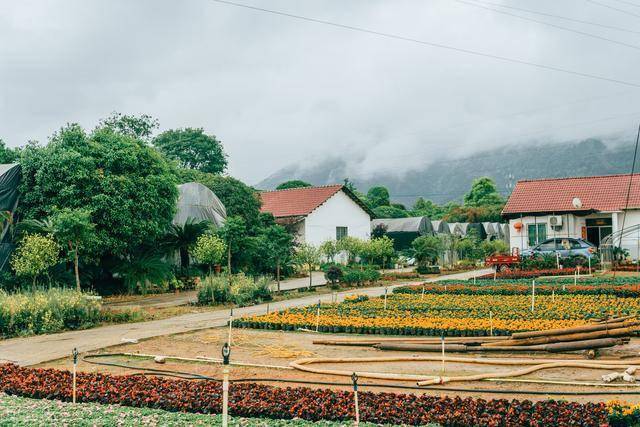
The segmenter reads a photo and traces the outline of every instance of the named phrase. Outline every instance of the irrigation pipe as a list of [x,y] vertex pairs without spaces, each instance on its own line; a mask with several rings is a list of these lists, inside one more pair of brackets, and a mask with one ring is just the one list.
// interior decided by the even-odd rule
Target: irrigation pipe
[[[484,359],[457,357],[444,357],[445,361],[457,363],[469,363],[504,366],[520,366],[524,365],[529,367],[499,374],[491,373],[451,377],[443,376],[424,376],[416,382],[420,386],[458,382],[465,382],[485,380],[499,381],[504,378],[518,377],[544,369],[572,367],[576,368],[614,370],[626,367],[640,365],[640,359],[620,360],[609,360],[601,362],[585,362],[581,360],[527,359]],[[308,365],[323,363],[407,362],[426,361],[441,361],[443,357],[426,355],[424,356],[402,357],[404,356],[389,357],[337,358],[313,358],[301,359],[291,362],[290,366],[302,371],[326,375],[348,376],[353,375],[352,371],[317,368]],[[406,381],[414,380],[420,375],[371,372],[355,372],[359,377],[367,378]]]
[[[385,388],[421,391],[429,390],[436,391],[473,393],[510,394],[518,393],[523,394],[547,396],[551,395],[570,396],[623,395],[640,395],[639,391],[622,390],[618,391],[551,391],[529,390],[497,389],[481,389],[458,387],[442,387],[434,386],[427,389],[423,387],[395,384],[373,383],[360,383],[360,387]],[[127,353],[109,353],[103,354],[86,355],[81,359],[85,362],[96,365],[112,366],[141,371],[148,371],[150,375],[175,377],[187,380],[204,380],[220,382],[222,381],[213,377],[171,370],[165,370],[120,364],[109,362],[100,362],[87,359],[110,357],[127,356]],[[285,383],[351,387],[353,383],[346,383],[326,381],[319,381],[273,378],[245,378],[229,380],[233,383],[247,383],[262,382]],[[504,381],[500,379],[488,379],[488,381]]]

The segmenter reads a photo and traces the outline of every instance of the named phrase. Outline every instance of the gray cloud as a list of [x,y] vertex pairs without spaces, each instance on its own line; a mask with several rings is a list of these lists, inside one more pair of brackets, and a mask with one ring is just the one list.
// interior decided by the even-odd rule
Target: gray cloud
[[[208,0],[177,1],[125,0],[27,0],[0,3],[0,136],[11,145],[19,145],[30,139],[44,139],[64,123],[76,120],[88,128],[112,111],[151,114],[159,119],[162,127],[201,126],[220,137],[230,155],[232,174],[253,183],[286,164],[311,162],[323,156],[345,156],[353,174],[366,175],[379,170],[402,171],[423,166],[434,159],[463,155],[506,144],[527,144],[533,141],[558,141],[605,135],[619,138],[631,135],[640,116],[639,89],[492,60],[219,4]],[[238,0],[249,4],[460,47],[639,83],[640,51],[483,10],[451,0],[344,1]],[[638,18],[580,0],[526,2],[522,0],[506,0],[502,3],[629,29],[638,28]],[[541,20],[640,46],[640,35],[537,17]]]

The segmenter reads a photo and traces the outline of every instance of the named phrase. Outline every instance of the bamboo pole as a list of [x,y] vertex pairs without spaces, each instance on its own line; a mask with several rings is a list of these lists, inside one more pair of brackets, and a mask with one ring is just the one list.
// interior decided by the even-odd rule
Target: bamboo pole
[[565,335],[575,333],[596,331],[610,329],[615,329],[623,327],[628,327],[640,325],[640,321],[634,321],[623,321],[619,323],[603,323],[593,324],[568,328],[554,329],[535,331],[515,333],[511,334],[511,339],[522,339],[542,336]]

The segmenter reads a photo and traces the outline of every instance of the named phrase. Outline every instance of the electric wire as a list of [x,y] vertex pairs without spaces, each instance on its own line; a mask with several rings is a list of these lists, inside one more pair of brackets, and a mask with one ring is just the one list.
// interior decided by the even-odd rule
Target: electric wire
[[640,18],[640,15],[638,14],[633,13],[626,10],[615,7],[608,4],[604,3],[594,0],[585,0],[585,1],[613,10],[632,16],[639,18]]
[[582,72],[551,65],[542,64],[495,54],[434,42],[388,33],[350,25],[341,24],[330,21],[299,15],[289,13],[225,0],[209,0],[218,3],[286,17],[358,32],[365,33],[382,37],[404,41],[465,54],[488,58],[504,62],[528,66],[549,71],[578,76],[591,79],[604,81],[633,87],[640,88],[640,83],[632,82],[610,77]]
[[637,4],[627,0],[613,0],[619,3],[626,4],[631,6],[638,7],[640,8],[640,4]]
[[582,20],[564,16],[528,9],[522,8],[486,1],[474,0],[475,2],[507,9],[515,10],[532,14],[554,18],[576,23],[595,26],[607,29],[625,32],[635,34],[640,34],[640,31],[631,30],[631,29],[608,25],[600,23],[589,21]]
[[456,2],[467,5],[472,6],[497,13],[518,18],[524,20],[569,32],[616,44],[638,50],[640,50],[640,46],[631,44],[589,33],[555,24],[531,18],[505,11],[492,8],[472,1],[460,0],[455,0]]
[[[361,387],[403,389],[421,391],[441,391],[475,393],[513,394],[515,393],[533,395],[551,395],[584,396],[607,395],[640,395],[640,391],[555,391],[500,389],[495,389],[455,387],[447,387],[431,386],[427,388],[397,384],[373,383],[364,383],[357,383]],[[142,371],[154,376],[165,376],[179,378],[187,380],[203,380],[217,382],[223,382],[220,379],[204,375],[166,369],[159,369],[109,362],[90,360],[94,358],[115,357],[127,356],[123,353],[106,353],[102,354],[85,355],[81,359],[84,363]],[[285,383],[328,386],[337,386],[352,387],[353,383],[344,382],[318,381],[278,378],[241,378],[228,380],[232,383],[254,383],[258,382]]]
[[622,244],[622,239],[624,232],[627,211],[628,211],[630,197],[632,184],[635,171],[638,149],[640,138],[640,125],[639,125],[636,139],[633,158],[630,176],[629,177],[629,182],[626,195],[625,206],[620,233],[620,237],[619,246],[623,245]]

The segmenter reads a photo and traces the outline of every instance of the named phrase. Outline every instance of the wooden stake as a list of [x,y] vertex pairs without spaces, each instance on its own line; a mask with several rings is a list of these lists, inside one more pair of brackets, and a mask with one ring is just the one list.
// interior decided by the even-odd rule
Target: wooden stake
[[533,313],[535,306],[535,280],[533,280],[532,283],[531,303],[531,310]]
[[443,334],[441,337],[441,343],[442,362],[441,370],[443,374],[445,371],[445,339]]
[[319,332],[320,313],[321,306],[321,302],[322,301],[318,300],[317,310],[316,325],[315,331],[316,333]]

